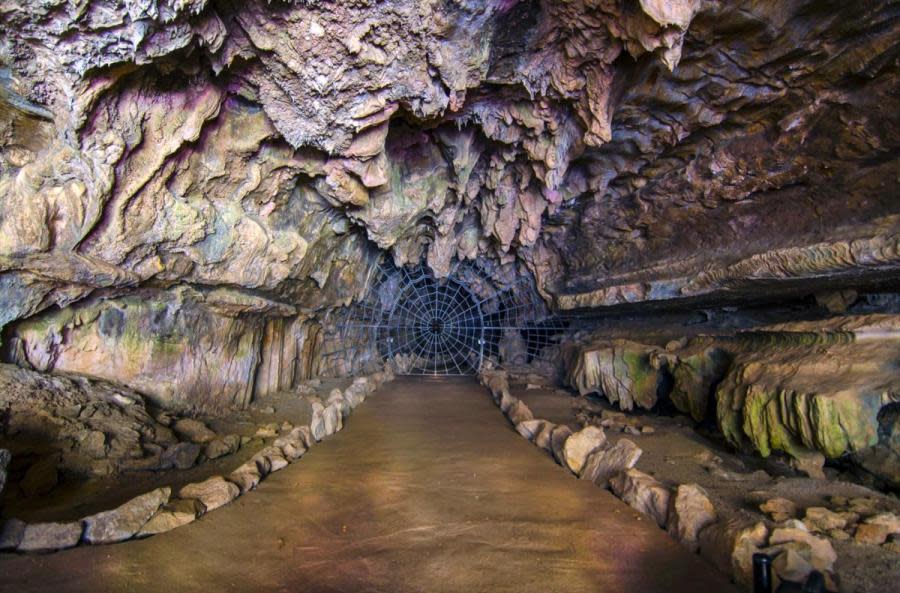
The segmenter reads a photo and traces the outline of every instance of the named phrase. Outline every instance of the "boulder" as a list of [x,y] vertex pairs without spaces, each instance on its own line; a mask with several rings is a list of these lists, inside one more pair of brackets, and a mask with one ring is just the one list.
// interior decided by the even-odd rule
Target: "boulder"
[[535,445],[543,449],[548,452],[552,453],[552,436],[553,432],[557,427],[557,425],[548,421],[542,421],[543,423],[539,431],[534,437],[532,441]]
[[311,402],[312,416],[309,427],[311,434],[316,442],[321,441],[328,433],[326,432],[325,415],[325,407],[318,401]]
[[894,535],[900,535],[900,516],[894,513],[887,512],[885,513],[880,513],[865,519],[862,523],[867,524],[882,525],[886,527],[889,534]]
[[586,460],[589,454],[603,446],[606,442],[606,436],[602,428],[594,426],[587,426],[581,430],[572,434],[567,438],[563,447],[563,457],[565,461],[565,465],[575,474],[580,474],[584,466]]
[[163,452],[161,460],[161,468],[187,469],[193,466],[204,447],[199,444],[182,442],[169,447]]
[[796,583],[800,583],[805,581],[814,568],[809,559],[812,553],[809,545],[802,542],[790,542],[783,545],[772,563],[772,567],[773,571],[780,579]]
[[205,456],[209,459],[216,459],[236,452],[240,447],[240,435],[228,435],[221,438],[216,438],[208,443],[204,451]]
[[163,506],[137,533],[135,537],[141,537],[163,533],[192,522],[206,510],[199,501],[191,499],[187,500],[178,499]]
[[83,532],[83,524],[79,521],[73,522],[57,522],[33,523],[26,525],[22,538],[17,548],[19,552],[41,552],[59,550],[74,547],[79,543]]
[[238,486],[241,494],[248,492],[257,486],[261,480],[262,476],[260,472],[257,464],[253,459],[240,466],[228,475],[228,480]]
[[844,528],[847,524],[847,517],[843,515],[836,513],[824,507],[808,507],[802,522],[812,531],[824,533],[830,530]]
[[738,584],[748,588],[752,585],[753,575],[752,556],[767,544],[768,530],[764,522],[754,522],[750,516],[737,516],[729,519],[713,523],[700,531],[698,539],[701,556],[716,566],[725,574],[730,574]]
[[198,444],[205,444],[214,440],[218,435],[206,426],[203,422],[189,418],[182,418],[175,421],[171,427],[178,436],[185,440]]
[[338,433],[343,427],[343,416],[341,410],[341,405],[336,403],[332,403],[325,408],[323,417],[324,421],[324,427],[325,435],[329,436]]
[[[812,535],[802,522],[797,520],[790,520],[773,530],[769,539],[769,546],[774,546],[777,551],[781,545],[793,542],[800,542],[809,547],[809,553],[804,552],[805,556],[816,569],[823,572],[831,571],[837,556],[830,542],[825,538]],[[795,547],[795,552],[801,549]]]
[[628,439],[623,438],[611,447],[597,449],[588,455],[580,474],[580,478],[588,480],[602,487],[606,487],[613,476],[620,472],[633,468],[643,452],[635,443]]
[[511,395],[507,389],[505,389],[500,393],[499,400],[499,406],[502,412],[508,415],[511,409],[519,400]]
[[307,444],[309,440],[309,428],[305,427],[296,427],[287,434],[280,437],[274,441],[274,446],[280,448],[284,456],[288,461],[292,462],[298,459],[304,455],[308,449]]
[[530,441],[533,441],[539,432],[543,429],[546,424],[548,424],[546,420],[538,419],[533,419],[531,420],[527,420],[517,424],[515,427],[518,433]]
[[521,400],[517,400],[509,409],[507,413],[508,418],[515,426],[526,421],[533,420],[533,414],[525,403]]
[[791,500],[781,497],[777,497],[768,500],[759,507],[762,512],[767,514],[776,522],[781,522],[796,517],[797,511],[797,506]]
[[15,518],[11,518],[0,523],[0,551],[8,551],[15,550],[21,542],[26,528],[26,523]]
[[133,537],[169,499],[171,494],[171,489],[167,487],[162,487],[134,498],[113,510],[101,512],[84,518],[84,532],[83,537],[86,542],[92,544],[101,544],[122,541]]
[[326,406],[331,406],[333,405],[337,407],[342,417],[345,418],[349,415],[352,410],[352,407],[349,401],[345,398],[340,389],[333,389],[330,393],[326,401]]
[[613,476],[610,480],[610,486],[613,493],[624,502],[639,512],[652,518],[660,528],[665,528],[671,494],[670,490],[650,475],[633,468],[630,468]]
[[241,492],[238,486],[226,480],[220,476],[214,476],[202,482],[189,484],[183,487],[179,492],[179,497],[185,499],[197,499],[202,503],[207,511],[210,511],[220,507],[234,500]]
[[262,439],[275,438],[279,433],[279,428],[278,424],[273,422],[258,427],[258,428],[254,435],[256,437]]
[[552,431],[550,435],[550,443],[551,451],[556,462],[565,467],[567,467],[565,460],[565,444],[572,433],[571,429],[566,425],[557,425]]
[[713,504],[705,490],[696,484],[683,484],[678,486],[671,500],[667,522],[669,534],[674,538],[692,550],[696,550],[698,546],[698,537],[701,530],[716,521],[717,515]]
[[254,456],[252,460],[256,461],[258,467],[264,468],[263,475],[280,470],[287,466],[289,463],[284,456],[282,449],[274,445],[263,449]]

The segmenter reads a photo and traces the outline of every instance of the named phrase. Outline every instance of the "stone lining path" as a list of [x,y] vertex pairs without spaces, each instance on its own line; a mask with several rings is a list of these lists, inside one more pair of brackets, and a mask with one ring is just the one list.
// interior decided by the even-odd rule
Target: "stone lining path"
[[474,379],[433,380],[400,378],[386,385],[357,409],[344,431],[320,443],[299,462],[270,477],[255,491],[190,525],[152,538],[109,546],[83,547],[50,555],[0,556],[0,591],[106,592],[210,591],[359,592],[580,592],[629,593],[733,590],[714,570],[606,491],[578,480],[517,434]]

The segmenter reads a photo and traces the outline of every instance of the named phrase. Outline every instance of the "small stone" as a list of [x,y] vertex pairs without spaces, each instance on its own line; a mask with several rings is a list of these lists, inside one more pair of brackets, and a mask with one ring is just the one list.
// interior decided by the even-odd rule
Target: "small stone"
[[542,388],[542,386],[540,385],[535,384],[531,383],[527,383],[529,384],[526,384],[526,390],[537,390]]
[[893,541],[885,543],[881,547],[882,549],[891,553],[900,554],[900,541]]
[[276,423],[271,423],[260,426],[254,434],[254,437],[264,439],[269,438],[273,438],[279,435],[278,426]]
[[241,440],[238,435],[228,435],[221,438],[217,438],[208,443],[204,451],[205,456],[209,459],[216,459],[236,452],[240,448]]
[[885,526],[888,530],[889,534],[900,534],[900,516],[894,513],[879,513],[879,514],[869,517],[864,520],[864,524],[876,524]]
[[21,490],[26,497],[33,497],[42,495],[47,493],[54,489],[58,483],[58,471],[57,467],[60,459],[58,454],[53,454],[45,457],[29,467],[20,485]]
[[653,434],[656,432],[654,428],[650,426],[643,426],[641,429],[641,433],[646,435],[649,434]]
[[805,515],[803,521],[811,531],[824,532],[835,529],[841,529],[845,527],[848,519],[824,507],[811,507],[806,509]]
[[16,550],[23,552],[40,552],[64,549],[76,546],[82,537],[83,527],[81,521],[60,523],[54,522],[28,524],[25,528],[21,541]]
[[797,513],[797,507],[794,502],[788,499],[780,497],[776,497],[768,500],[759,506],[760,510],[771,517],[774,522],[781,522],[795,517]]
[[588,455],[579,478],[588,480],[602,487],[606,487],[611,477],[634,466],[642,454],[642,450],[633,442],[623,438],[611,447],[598,449]]
[[16,549],[22,541],[26,527],[26,523],[15,518],[11,518],[0,524],[0,551],[7,551]]
[[240,489],[234,484],[227,481],[221,476],[214,476],[202,482],[189,484],[183,487],[179,493],[179,498],[190,499],[197,499],[203,504],[207,511],[210,511],[220,507],[230,502],[240,495]]
[[206,426],[203,422],[189,418],[181,418],[174,422],[172,428],[178,436],[191,442],[199,444],[205,444],[215,439],[218,435]]
[[612,492],[624,502],[636,510],[652,518],[660,528],[665,528],[670,498],[671,494],[670,490],[651,476],[634,468],[630,468],[625,471],[618,473],[609,480]]
[[263,406],[257,409],[262,414],[271,415],[275,414],[276,410],[274,406],[269,405],[267,406]]
[[832,529],[827,532],[828,537],[838,541],[846,541],[851,538],[850,534],[842,529]]
[[581,430],[572,434],[568,438],[565,442],[563,449],[563,456],[567,467],[576,475],[580,475],[589,454],[603,446],[606,442],[606,436],[602,428],[591,426],[587,426]]
[[699,532],[705,527],[716,521],[717,515],[713,504],[705,490],[696,484],[683,484],[678,486],[671,501],[667,521],[668,531],[671,536],[691,549],[696,551]]
[[825,456],[819,451],[811,451],[797,452],[793,453],[796,456],[791,458],[790,463],[798,472],[814,479],[827,479],[824,470]]
[[884,544],[890,532],[890,528],[886,525],[880,524],[862,523],[857,528],[854,538],[855,543],[870,545],[879,545]]
[[641,431],[635,427],[633,426],[627,425],[623,428],[623,432],[624,432],[630,435],[637,436],[641,435]]
[[878,500],[872,497],[857,497],[849,500],[848,507],[850,511],[855,512],[861,515],[872,515],[878,513],[880,509],[880,507]]
[[112,543],[128,539],[135,535],[169,499],[171,492],[171,488],[163,487],[134,498],[113,510],[101,512],[84,518],[84,540],[89,543],[94,544]]

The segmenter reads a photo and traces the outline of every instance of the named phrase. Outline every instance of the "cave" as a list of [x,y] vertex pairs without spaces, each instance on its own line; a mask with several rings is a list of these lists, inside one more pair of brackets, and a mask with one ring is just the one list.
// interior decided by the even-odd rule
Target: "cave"
[[0,0],[0,591],[481,592],[792,591],[862,593],[896,590],[900,569],[900,8],[894,1],[774,0]]

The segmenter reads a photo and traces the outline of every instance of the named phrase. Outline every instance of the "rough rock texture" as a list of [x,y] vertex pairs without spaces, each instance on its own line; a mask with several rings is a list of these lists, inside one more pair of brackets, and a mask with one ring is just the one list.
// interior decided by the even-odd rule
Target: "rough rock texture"
[[702,488],[695,484],[682,484],[677,487],[671,499],[667,524],[669,533],[676,539],[693,550],[698,547],[698,539],[701,531],[716,520],[717,516],[714,505]]
[[[428,3],[400,0],[355,3],[89,0],[75,4],[0,2],[0,142],[3,148],[0,166],[0,327],[12,323],[23,342],[7,359],[119,380],[161,398],[246,403],[250,393],[284,387],[315,366],[307,343],[296,339],[298,324],[361,295],[381,253],[399,265],[425,259],[438,276],[448,275],[456,261],[473,260],[495,280],[528,270],[544,296],[564,309],[650,301],[766,295],[785,290],[840,292],[842,284],[871,282],[898,273],[897,76],[893,7],[886,1],[821,6],[814,2],[513,1]],[[99,364],[109,351],[127,353],[128,366]],[[184,384],[151,383],[183,366]],[[190,320],[202,321],[205,331],[186,335]],[[209,377],[208,367],[224,368],[221,377]],[[47,317],[19,324],[44,310]]]
[[669,504],[671,494],[670,490],[651,476],[634,468],[630,468],[617,474],[610,479],[611,489],[615,495],[636,510],[650,517],[662,528],[666,527]]
[[181,499],[195,499],[204,505],[206,511],[210,511],[220,507],[234,500],[240,493],[239,488],[234,484],[228,482],[218,475],[208,479],[203,482],[190,484],[181,488],[178,494]]
[[93,544],[113,543],[131,538],[154,516],[161,506],[170,500],[171,489],[166,487],[157,489],[137,497],[112,510],[103,512],[84,518],[84,528],[83,539],[87,542]]
[[21,552],[43,552],[69,548],[78,544],[83,532],[83,526],[81,522],[75,522],[61,523],[52,522],[48,523],[31,523],[26,526],[21,540],[16,549]]
[[714,420],[728,441],[736,447],[756,451],[766,457],[776,450],[792,456],[799,471],[815,477],[824,477],[822,466],[826,459],[846,459],[892,484],[900,484],[900,446],[896,434],[900,381],[895,369],[900,359],[900,318],[894,315],[844,316],[819,322],[799,322],[773,325],[727,335],[702,336],[665,346],[590,337],[568,348],[567,380],[582,393],[600,392],[623,409],[654,408],[661,399],[697,420]]

